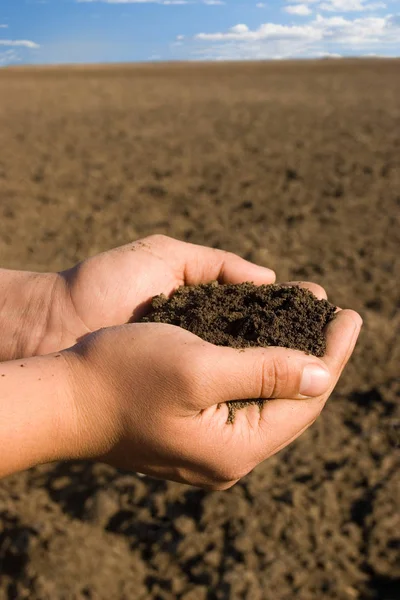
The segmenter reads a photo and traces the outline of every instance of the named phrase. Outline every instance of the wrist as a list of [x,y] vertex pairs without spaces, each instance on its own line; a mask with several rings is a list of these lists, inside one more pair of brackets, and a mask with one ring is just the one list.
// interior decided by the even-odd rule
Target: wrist
[[0,269],[0,362],[47,354],[67,348],[74,345],[81,335],[88,332],[77,317],[70,297],[69,290],[65,277],[61,274],[55,273],[38,273]]
[[74,456],[74,446],[76,442],[73,397],[68,363],[61,353],[0,363],[0,477],[44,463],[67,459]]
[[39,353],[48,332],[48,328],[57,281],[57,275],[49,273],[44,274],[18,271],[11,271],[0,269],[0,329],[1,333],[0,344],[0,361],[9,360],[33,356]]
[[119,439],[124,428],[124,424],[120,409],[118,398],[118,391],[114,394],[114,387],[110,381],[110,372],[106,366],[108,361],[102,359],[107,351],[96,343],[103,332],[97,332],[82,343],[68,349],[61,353],[66,366],[66,373],[68,380],[69,399],[66,420],[69,424],[64,435],[66,451],[63,458],[73,460],[89,460],[100,459],[108,453]]

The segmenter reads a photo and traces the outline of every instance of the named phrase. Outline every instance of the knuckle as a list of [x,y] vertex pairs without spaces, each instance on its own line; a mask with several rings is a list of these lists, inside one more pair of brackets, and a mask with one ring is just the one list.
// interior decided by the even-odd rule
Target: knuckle
[[204,390],[204,379],[206,371],[206,367],[203,360],[197,352],[187,352],[187,354],[184,361],[182,361],[177,365],[179,374],[179,378],[180,384],[186,393],[192,396],[196,396]]
[[233,252],[221,249],[219,251],[220,256],[225,260],[229,260],[233,259],[238,258],[238,255]]
[[229,489],[234,486],[237,482],[236,480],[231,480],[233,481],[225,482],[220,482],[214,483],[209,486],[207,486],[207,489],[211,491],[225,491]]
[[277,397],[289,387],[291,378],[287,361],[282,357],[277,357],[275,356],[264,361],[261,371],[260,396],[262,398],[270,398]]
[[219,461],[210,466],[209,471],[211,480],[215,482],[218,485],[230,486],[247,475],[251,469],[247,469],[240,465],[231,464],[228,462],[223,462]]
[[204,351],[203,344],[202,343],[198,344],[195,344],[192,349],[190,363],[191,361],[191,368],[192,376],[197,380],[202,383],[202,387],[208,386],[209,380],[213,379],[210,374],[212,368],[212,364],[210,359],[210,355]]
[[143,240],[141,241],[148,243],[152,245],[156,245],[166,243],[164,242],[168,241],[172,239],[163,234],[153,234],[143,238]]

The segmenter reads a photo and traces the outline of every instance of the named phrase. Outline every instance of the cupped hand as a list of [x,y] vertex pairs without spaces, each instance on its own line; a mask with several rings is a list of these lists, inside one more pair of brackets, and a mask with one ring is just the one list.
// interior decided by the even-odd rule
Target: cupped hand
[[[64,458],[85,458],[104,461],[117,467],[209,489],[227,489],[252,470],[258,464],[288,444],[313,423],[320,413],[351,355],[361,327],[361,318],[354,311],[344,310],[338,312],[327,328],[327,352],[322,359],[284,348],[256,348],[240,350],[215,346],[182,329],[164,324],[132,324],[100,330],[62,354],[66,360],[72,389],[68,417],[64,419],[66,429]],[[196,282],[205,276],[203,264],[199,261],[184,271],[177,258],[164,259],[147,251],[142,263],[157,271],[166,291],[183,282]],[[243,275],[241,269],[246,266],[241,261],[212,254],[216,261],[210,276],[239,280]],[[238,411],[233,424],[227,423],[227,400],[269,398],[261,412],[253,405]],[[150,280],[128,302],[118,318],[125,319],[135,298],[137,307],[155,292]],[[81,317],[90,319],[90,310]],[[88,320],[92,328],[98,325]],[[115,255],[110,260],[119,260]]]
[[255,265],[231,253],[183,242],[161,235],[153,235],[135,242],[103,253],[83,261],[73,268],[59,274],[54,297],[55,310],[52,317],[53,329],[57,330],[58,340],[55,335],[49,336],[41,349],[43,353],[69,347],[83,336],[101,328],[125,324],[140,319],[153,297],[161,293],[169,295],[181,285],[191,285],[217,280],[223,283],[240,283],[244,281],[252,281],[257,284],[267,284],[275,282],[275,273],[269,269]]

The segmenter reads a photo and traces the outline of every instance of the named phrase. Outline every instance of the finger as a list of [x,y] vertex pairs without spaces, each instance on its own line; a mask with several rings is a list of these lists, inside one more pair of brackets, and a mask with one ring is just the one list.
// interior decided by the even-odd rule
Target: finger
[[323,407],[353,351],[362,323],[361,317],[352,310],[344,310],[339,312],[333,321],[327,327],[327,351],[322,360],[330,370],[332,377],[332,383],[328,392],[315,399],[301,401],[285,399],[272,400],[265,405],[260,416],[259,425],[260,434],[256,440],[253,450],[257,459],[262,460],[278,451],[295,439],[314,422],[319,415]]
[[319,299],[327,299],[327,294],[324,288],[318,284],[311,282],[293,281],[295,282],[289,282],[281,284],[286,287],[293,287],[293,286],[302,288],[307,289],[312,293]]
[[334,377],[336,382],[353,351],[362,325],[362,318],[356,311],[348,310],[339,310],[326,328],[326,333],[327,347],[325,355],[322,359]]
[[[268,401],[260,413],[258,431],[258,435],[253,437],[249,450],[250,458],[257,464],[271,456],[289,444],[302,434],[310,425],[312,425],[319,415],[323,406],[316,401],[305,400],[301,402],[295,400],[281,399]],[[239,411],[236,414],[236,420],[240,416]],[[237,425],[240,425],[239,420]]]
[[262,398],[269,399],[274,398],[297,399],[301,397],[318,398],[325,394],[327,398],[337,381],[354,348],[362,322],[360,316],[353,311],[339,311],[327,329],[327,350],[325,356],[321,359],[307,355],[299,351],[276,347],[247,349],[240,351],[235,349],[218,347],[207,344],[198,349],[203,355],[199,361],[203,375],[202,379],[204,407],[210,406],[211,399],[218,397],[219,403],[231,400]]
[[183,280],[186,285],[192,285],[217,280],[221,283],[240,283],[246,281],[251,281],[257,285],[274,283],[275,279],[275,272],[265,267],[259,266],[244,259],[235,254],[221,250],[188,243],[163,236],[153,236],[148,238],[148,242],[154,250],[158,250],[161,257],[169,263]]
[[331,376],[328,368],[321,359],[307,355],[302,352],[279,347],[246,349],[242,350],[212,346],[207,344],[203,350],[203,356],[198,358],[198,363],[201,367],[202,394],[200,400],[203,404],[202,409],[213,404],[225,402],[231,400],[239,400],[259,398],[284,398],[313,397],[321,395],[331,387]]

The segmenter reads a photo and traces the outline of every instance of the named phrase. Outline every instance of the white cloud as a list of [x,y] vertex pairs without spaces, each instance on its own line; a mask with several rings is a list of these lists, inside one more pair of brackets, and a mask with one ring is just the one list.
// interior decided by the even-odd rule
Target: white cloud
[[251,31],[245,24],[240,24],[233,27],[226,33],[201,33],[197,34],[196,39],[200,40],[219,41],[252,41],[294,39],[319,39],[320,35],[316,28],[312,27],[311,25],[299,26],[284,25],[269,23],[261,25],[257,30]]
[[371,11],[376,10],[380,8],[386,8],[386,4],[382,2],[369,2],[365,0],[327,0],[319,4],[318,8],[323,11],[344,13],[347,12],[356,12]]
[[266,23],[253,30],[243,24],[239,24],[225,32],[201,33],[195,35],[193,53],[196,58],[221,60],[236,59],[286,58],[293,57],[317,57],[341,54],[363,55],[374,51],[382,54],[395,53],[400,54],[400,16],[372,17],[363,17],[352,20],[340,16],[324,17],[320,15],[303,25],[284,25],[273,23]]
[[297,4],[295,5],[290,5],[284,8],[284,11],[290,14],[292,14],[302,16],[307,16],[311,14],[312,10],[305,4]]
[[7,50],[3,52],[0,52],[0,67],[2,67],[8,65],[14,64],[21,61],[21,59],[15,51],[16,50]]
[[342,58],[342,55],[341,54],[328,52],[321,51],[319,52],[315,52],[313,56],[315,58],[326,58],[337,59]]
[[249,32],[249,28],[244,24],[238,24],[230,29],[230,32],[241,35],[246,33]]
[[39,45],[32,41],[26,40],[6,40],[0,39],[0,46],[17,47],[23,47],[31,49],[36,49],[40,47]]
[[262,2],[260,2],[256,4],[256,7],[259,8],[266,8],[267,6],[267,4]]
[[4,28],[3,29],[9,28],[8,27],[8,25],[6,24],[0,24],[0,29]]
[[210,5],[210,6],[215,5],[215,6],[220,5],[225,5],[226,3],[222,0],[203,0],[203,4]]
[[[318,9],[325,11],[346,13],[347,12],[354,12],[371,11],[382,8],[386,8],[387,4],[381,0],[285,0],[286,4],[293,5],[318,5]],[[398,0],[387,0],[387,2],[398,2]]]

